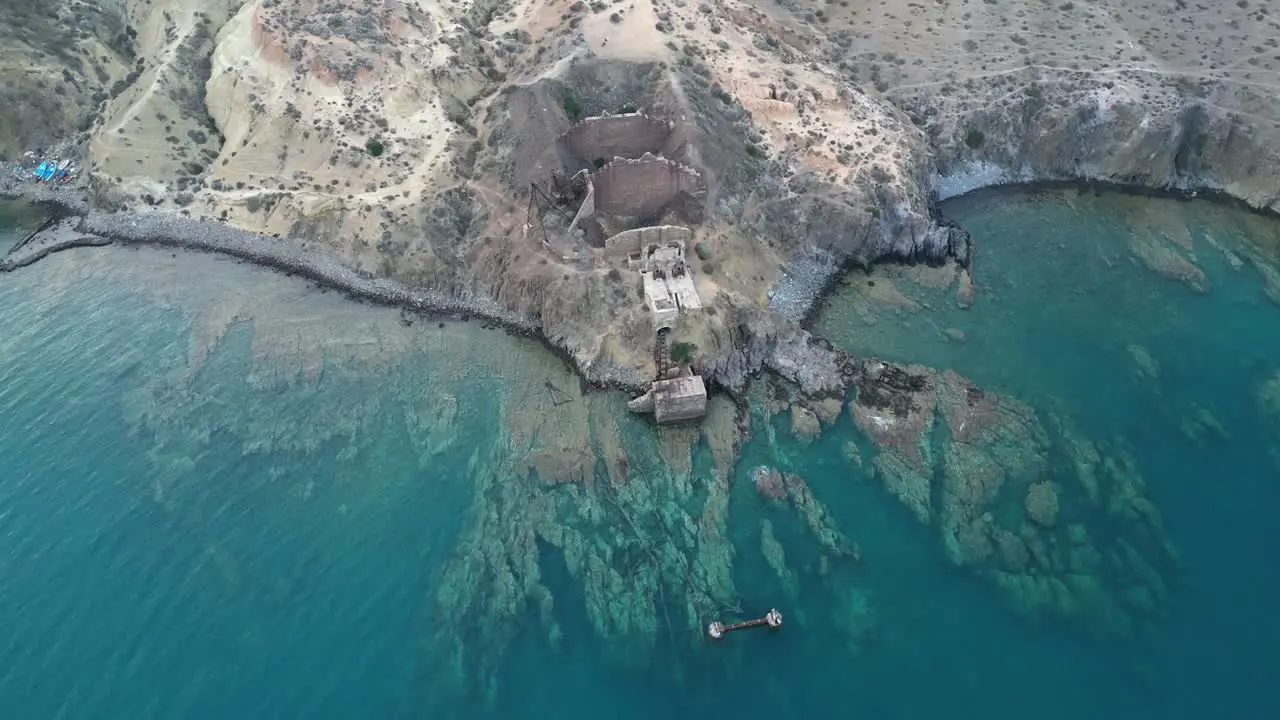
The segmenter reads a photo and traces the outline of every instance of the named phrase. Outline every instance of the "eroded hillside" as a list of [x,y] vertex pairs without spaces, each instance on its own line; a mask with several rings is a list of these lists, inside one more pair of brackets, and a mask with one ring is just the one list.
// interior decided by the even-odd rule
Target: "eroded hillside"
[[0,5],[0,157],[12,157],[32,149],[45,147],[86,134],[111,94],[123,91],[134,63],[133,40],[122,0],[8,0]]
[[1216,186],[1259,207],[1274,206],[1280,195],[1275,170],[1280,161],[1280,103],[1275,92],[1280,79],[1280,6],[1264,0],[1242,0],[1222,3],[1185,0],[933,0],[918,2],[841,2],[820,4],[783,2],[776,15],[797,32],[823,38],[814,54],[849,83],[871,88],[905,111],[927,132],[943,174],[972,174],[952,190],[997,179],[992,164],[1006,171],[1005,179],[1089,176],[1148,185]]

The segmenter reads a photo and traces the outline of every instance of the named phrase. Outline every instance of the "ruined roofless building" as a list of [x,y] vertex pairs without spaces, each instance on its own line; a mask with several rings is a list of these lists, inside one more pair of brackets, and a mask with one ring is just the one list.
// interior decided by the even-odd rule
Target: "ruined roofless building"
[[647,393],[630,401],[627,406],[632,412],[643,413],[652,413],[656,422],[660,424],[699,419],[705,415],[707,406],[707,391],[703,379],[697,375],[687,375],[671,379],[654,381]]
[[570,176],[584,170],[588,172],[588,185],[583,201],[570,226],[570,231],[581,229],[594,247],[604,248],[605,239],[617,233],[655,224],[660,217],[674,212],[684,224],[695,225],[702,223],[705,185],[700,172],[690,164],[689,126],[671,121],[665,121],[640,113],[585,118],[557,137],[556,149],[563,173]]
[[585,118],[557,137],[557,149],[564,172],[578,178],[586,171],[583,199],[569,226],[569,231],[582,230],[592,245],[602,250],[605,262],[622,262],[641,271],[646,305],[653,314],[655,328],[672,327],[681,311],[703,307],[684,255],[694,233],[688,226],[655,223],[655,219],[672,216],[689,226],[702,222],[706,188],[700,171],[681,162],[690,158],[689,126],[637,113]]
[[581,169],[594,170],[617,157],[636,158],[650,154],[683,163],[687,162],[688,129],[669,121],[664,121],[639,112],[586,118],[575,124],[557,138],[557,147],[563,167],[571,173]]
[[[586,118],[557,138],[557,149],[565,176],[587,172],[582,200],[569,226],[569,232],[582,231],[606,263],[623,263],[640,271],[644,300],[658,333],[654,356],[659,372],[649,391],[629,404],[634,411],[652,413],[659,424],[700,418],[706,413],[707,395],[704,381],[686,369],[662,371],[669,363],[665,331],[675,326],[681,313],[703,307],[685,253],[694,236],[691,226],[701,225],[707,187],[701,173],[690,164],[689,127],[638,113]],[[661,224],[664,217],[681,224]]]
[[686,247],[684,239],[672,238],[643,246],[637,260],[640,266],[645,297],[652,313],[655,326],[659,330],[674,326],[680,312],[702,308],[702,303],[696,289],[690,269],[686,261]]
[[654,413],[656,422],[662,424],[687,420],[699,419],[706,414],[707,394],[703,379],[697,374],[668,380],[656,381],[651,390],[654,396]]

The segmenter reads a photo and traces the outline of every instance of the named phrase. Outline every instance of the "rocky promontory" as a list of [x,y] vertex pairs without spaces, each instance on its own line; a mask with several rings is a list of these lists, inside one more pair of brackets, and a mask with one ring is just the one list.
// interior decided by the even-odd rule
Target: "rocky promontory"
[[[384,302],[475,314],[540,332],[590,378],[631,387],[654,374],[654,327],[665,323],[693,367],[731,391],[766,366],[815,395],[841,392],[854,374],[848,360],[798,327],[831,279],[845,267],[892,259],[950,265],[966,285],[968,237],[937,222],[932,202],[985,185],[1053,179],[1095,179],[1161,189],[1210,189],[1272,211],[1280,201],[1277,21],[1263,4],[1147,6],[1126,0],[1049,3],[1030,0],[942,0],[933,4],[785,1],[764,9],[741,2],[480,2],[264,0],[56,0],[0,8],[7,43],[0,55],[0,87],[14,99],[33,92],[59,95],[56,112],[26,103],[0,119],[0,148],[11,162],[67,138],[84,169],[76,188],[33,185],[21,170],[5,170],[4,194],[55,201],[82,218],[75,232],[120,242],[151,242],[220,252],[296,273]],[[646,229],[676,227],[697,302],[670,321],[657,318],[643,282]]]

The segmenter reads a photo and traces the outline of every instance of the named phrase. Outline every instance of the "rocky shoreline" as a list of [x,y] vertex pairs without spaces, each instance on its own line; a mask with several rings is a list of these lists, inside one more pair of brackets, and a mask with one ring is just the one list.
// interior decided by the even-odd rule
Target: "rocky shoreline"
[[218,254],[293,276],[302,277],[318,285],[345,293],[349,298],[399,308],[425,318],[465,321],[478,320],[515,335],[538,339],[578,372],[592,387],[638,392],[647,386],[643,379],[578,367],[569,354],[546,338],[537,322],[509,311],[487,298],[449,295],[429,290],[412,288],[385,278],[377,278],[348,267],[323,254],[308,251],[274,237],[244,231],[225,224],[163,213],[105,213],[92,209],[87,195],[79,188],[52,188],[15,181],[11,171],[0,182],[0,199],[21,201],[50,213],[50,220],[0,260],[0,273],[16,271],[55,253],[79,247],[101,247],[110,245],[163,247]]
[[982,185],[945,198],[935,203],[930,212],[942,223],[951,223],[941,205],[947,201],[980,193],[1051,191],[1062,190],[1075,190],[1098,193],[1113,193],[1133,197],[1157,199],[1169,199],[1185,202],[1202,200],[1265,217],[1280,219],[1280,211],[1269,205],[1255,205],[1244,199],[1207,184],[1187,187],[1171,186],[1158,187],[1085,177],[1070,179],[1038,179]]
[[[23,182],[8,168],[0,179],[0,198],[22,201],[49,212],[57,221],[0,259],[0,273],[24,268],[54,253],[77,247],[100,247],[109,245],[165,247],[218,254],[305,279],[355,299],[399,308],[425,318],[481,321],[516,335],[538,339],[594,388],[638,393],[646,389],[649,379],[620,368],[581,365],[569,351],[545,335],[537,320],[509,311],[492,298],[449,294],[410,286],[353,269],[324,254],[310,251],[275,237],[237,229],[227,224],[161,212],[141,213],[105,212],[94,209],[85,190],[76,187],[52,188]],[[857,362],[808,331],[833,290],[848,272],[864,265],[855,258],[831,266],[825,277],[806,280],[807,298],[801,315],[739,330],[732,351],[705,362],[699,368],[713,387],[742,400],[750,378],[766,369],[796,384],[810,398],[842,395],[859,375]],[[1199,198],[1271,216],[1278,214],[1216,189],[1157,188],[1082,178],[991,184],[967,189],[964,196],[975,192],[1073,188],[1188,200]],[[963,247],[947,247],[945,257],[880,258],[869,262],[936,262],[950,258],[967,269],[973,247],[966,234],[949,221],[937,201],[928,208],[936,228],[964,239]]]

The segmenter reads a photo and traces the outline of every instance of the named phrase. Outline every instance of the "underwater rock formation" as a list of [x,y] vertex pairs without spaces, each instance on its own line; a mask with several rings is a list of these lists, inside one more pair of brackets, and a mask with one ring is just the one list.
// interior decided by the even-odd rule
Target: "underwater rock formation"
[[802,478],[790,473],[783,473],[772,467],[762,466],[754,469],[753,476],[756,488],[760,495],[773,502],[779,504],[788,499],[800,514],[812,535],[826,551],[830,557],[860,559],[860,552],[855,544],[851,543],[837,527],[827,508],[815,498]]
[[[999,587],[1017,610],[1032,616],[1051,614],[1079,620],[1102,632],[1124,634],[1164,608],[1177,557],[1165,537],[1159,511],[1146,496],[1144,484],[1131,455],[1121,447],[1105,447],[1079,436],[1064,418],[1048,415],[1048,429],[1034,410],[1019,401],[982,390],[956,373],[915,366],[899,366],[874,360],[865,362],[856,398],[849,408],[856,426],[874,443],[877,451],[871,462],[879,479],[920,521],[936,528],[946,555],[955,565],[970,569]],[[1049,462],[1065,454],[1066,462]]]
[[1280,431],[1280,371],[1276,371],[1269,379],[1262,383],[1258,393],[1258,399],[1259,407],[1265,417],[1279,433]]
[[1276,465],[1280,468],[1280,371],[1276,371],[1269,379],[1262,383],[1257,392],[1257,398],[1259,409],[1265,420],[1270,425],[1273,437],[1278,441],[1270,449],[1270,453]]
[[1230,438],[1230,433],[1218,418],[1207,408],[1199,404],[1193,404],[1186,415],[1179,421],[1179,429],[1184,438],[1198,445],[1204,445],[1211,440],[1225,440]]
[[[506,426],[500,442],[472,459],[474,502],[467,528],[439,580],[427,614],[457,619],[438,626],[429,657],[451,659],[441,674],[459,691],[495,697],[504,653],[520,632],[522,619],[534,611],[548,646],[558,647],[566,623],[557,593],[544,578],[546,563],[563,564],[575,593],[581,592],[590,626],[614,660],[626,665],[647,663],[658,649],[700,643],[708,619],[743,615],[734,578],[735,550],[729,535],[730,477],[746,427],[739,409],[722,398],[712,400],[701,428],[680,426],[653,429],[624,414],[619,395],[567,393],[574,400],[556,405],[548,394],[522,390],[502,399]],[[833,518],[798,475],[761,468],[755,475],[774,508],[799,520],[821,552],[822,566],[835,573],[859,559],[859,549],[836,526]],[[760,547],[766,562],[792,596],[800,593],[800,574],[787,566],[787,551],[767,519],[761,526]],[[860,622],[849,632],[866,633]]]
[[1027,517],[1038,525],[1045,528],[1052,528],[1056,522],[1058,511],[1058,492],[1055,484],[1049,481],[1043,481],[1032,484],[1026,493],[1025,504]]

